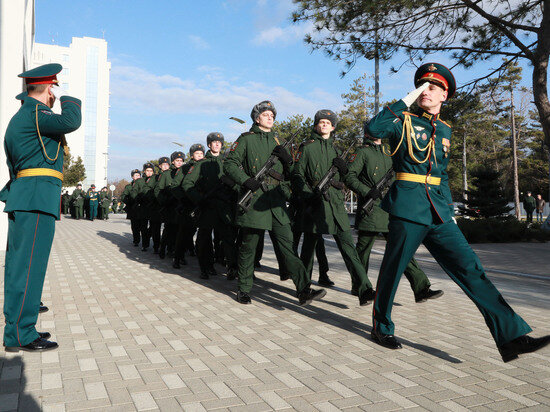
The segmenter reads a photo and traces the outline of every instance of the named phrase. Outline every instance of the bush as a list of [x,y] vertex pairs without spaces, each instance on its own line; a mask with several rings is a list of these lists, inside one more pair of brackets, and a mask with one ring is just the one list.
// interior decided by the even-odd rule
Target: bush
[[519,221],[513,217],[503,219],[499,218],[475,219],[457,218],[457,224],[469,243],[503,243],[529,241],[533,240],[543,242],[550,240],[550,234],[544,232],[540,229],[540,225]]

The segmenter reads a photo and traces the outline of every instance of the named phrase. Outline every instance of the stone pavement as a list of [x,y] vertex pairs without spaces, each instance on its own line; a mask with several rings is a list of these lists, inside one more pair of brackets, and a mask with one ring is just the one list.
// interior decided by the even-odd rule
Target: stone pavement
[[[550,410],[550,348],[504,365],[477,309],[448,277],[427,257],[421,263],[435,287],[446,290],[443,298],[417,305],[405,279],[398,291],[393,315],[397,334],[405,347],[397,352],[385,349],[369,341],[372,307],[359,307],[357,298],[349,295],[350,278],[336,249],[328,247],[331,276],[337,285],[323,300],[305,308],[299,308],[291,282],[279,282],[272,248],[267,245],[254,288],[252,306],[235,303],[235,284],[221,275],[206,281],[199,280],[196,258],[189,258],[189,265],[179,270],[172,270],[169,259],[161,260],[151,252],[142,252],[131,244],[128,221],[120,214],[105,223],[62,219],[58,224],[42,299],[51,309],[39,318],[40,331],[50,331],[60,345],[59,350],[37,354],[0,352],[0,411],[151,410],[219,410],[254,411],[291,409],[304,411],[363,410],[373,411],[402,410],[500,411],[526,409]],[[531,325],[536,336],[550,333],[550,280],[487,273],[510,303]],[[522,257],[530,247],[548,251],[546,244],[523,244],[516,248],[509,245],[483,245],[483,262],[489,267],[503,266],[515,249],[518,268],[524,273],[538,273],[538,264]],[[368,276],[375,282],[382,255],[374,254]],[[503,246],[507,253],[497,253]]]

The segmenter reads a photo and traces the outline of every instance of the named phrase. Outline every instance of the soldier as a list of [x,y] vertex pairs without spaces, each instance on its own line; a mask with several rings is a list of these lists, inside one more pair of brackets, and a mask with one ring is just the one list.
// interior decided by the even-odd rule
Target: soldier
[[[243,194],[250,189],[254,193],[249,210],[236,216],[236,224],[242,228],[242,242],[238,254],[238,284],[237,301],[244,304],[251,303],[250,293],[253,282],[255,251],[260,236],[266,229],[273,232],[272,240],[280,250],[288,270],[296,287],[300,305],[306,305],[323,297],[326,293],[325,289],[316,290],[312,289],[305,267],[292,249],[292,234],[286,203],[290,196],[289,169],[292,163],[292,157],[279,143],[271,130],[277,112],[270,101],[263,101],[252,108],[251,117],[254,123],[249,132],[242,134],[233,145],[224,163],[224,172],[240,187]],[[265,180],[266,190],[262,189],[259,181],[254,178],[255,174],[265,163],[272,154],[276,155],[280,161],[274,168],[274,173]]]
[[[154,165],[149,162],[143,165],[143,185],[141,185],[139,195],[142,212],[142,220],[141,224],[142,238],[142,251],[147,251],[150,244],[151,235],[150,222],[152,217],[156,222],[158,219],[158,205],[154,193],[154,189],[157,182],[154,170]],[[154,246],[154,250],[158,251],[159,245],[157,242]]]
[[212,132],[207,137],[207,145],[210,150],[206,153],[206,157],[191,167],[182,183],[182,187],[188,197],[198,209],[197,253],[201,272],[200,279],[208,279],[210,275],[216,274],[214,267],[214,251],[212,241],[212,235],[215,227],[218,230],[223,247],[229,279],[236,277],[237,265],[234,238],[231,231],[232,203],[231,189],[222,183],[223,169],[223,160],[220,154],[225,139],[220,132]]
[[[435,63],[426,63],[417,70],[414,81],[416,89],[404,98],[385,108],[367,124],[367,133],[375,138],[389,139],[396,180],[383,200],[382,208],[390,214],[388,240],[378,279],[376,298],[374,303],[372,337],[375,342],[392,349],[402,348],[400,342],[395,338],[391,312],[393,301],[400,277],[416,251],[420,243],[424,244],[440,265],[474,302],[484,317],[504,362],[516,359],[519,354],[535,351],[550,343],[550,335],[542,338],[533,338],[526,335],[532,330],[525,321],[515,313],[487,277],[478,258],[468,244],[454,220],[454,208],[448,183],[447,169],[451,135],[451,127],[440,119],[440,110],[443,102],[452,96],[456,88],[454,77],[445,66]],[[405,110],[415,101],[421,109],[416,115]]]
[[86,197],[89,203],[89,212],[88,216],[89,220],[94,221],[94,220],[97,216],[99,203],[99,194],[95,189],[95,184],[92,184],[90,188],[87,192]]
[[[153,253],[158,255],[160,246],[160,233],[162,224],[161,219],[160,205],[155,192],[157,186],[160,178],[160,174],[153,174],[151,178],[146,179],[146,184],[149,188],[145,201],[149,210],[149,228],[148,235],[153,241]],[[161,164],[160,160],[162,160],[166,170],[169,169],[169,163],[168,158],[159,158],[159,168]]]
[[[364,306],[374,300],[374,291],[354,246],[347,211],[345,210],[342,177],[346,175],[348,170],[346,163],[339,155],[333,144],[332,132],[335,128],[337,121],[336,115],[330,110],[319,110],[314,117],[314,127],[311,134],[311,139],[300,146],[292,175],[293,191],[308,206],[301,221],[304,239],[300,256],[310,278],[312,270],[314,254],[319,235],[332,233],[352,279],[352,284],[357,286],[360,306]],[[326,192],[326,197],[321,193],[316,192],[316,186],[334,164],[338,171]]]
[[84,204],[84,199],[85,195],[82,189],[82,184],[78,183],[76,188],[73,192],[71,196],[71,201],[72,199],[74,209],[75,219],[79,220],[79,219],[83,218]]
[[100,209],[101,213],[100,214],[100,218],[104,220],[108,220],[109,210],[112,201],[111,198],[111,194],[108,190],[106,186],[101,189],[100,196]]
[[142,230],[141,229],[141,214],[137,199],[137,195],[140,184],[138,183],[136,189],[136,183],[139,179],[143,185],[143,183],[139,169],[135,169],[131,171],[132,182],[125,186],[122,196],[123,201],[126,205],[127,218],[131,220],[131,229],[133,237],[133,245],[137,247],[140,242]]
[[62,204],[62,210],[64,215],[67,215],[69,212],[70,200],[70,196],[68,193],[68,191],[65,191],[62,196],[61,202]]
[[[182,185],[188,173],[196,163],[203,159],[204,155],[204,147],[200,144],[193,144],[190,149],[189,153],[191,158],[177,170],[172,179],[171,190],[172,195],[176,203],[176,208],[177,230],[174,247],[175,253],[172,267],[177,269],[181,267],[180,264],[186,265],[185,255],[186,247],[192,239],[195,231],[195,224],[192,220],[190,215],[192,208],[192,203],[185,195],[184,189]],[[211,272],[212,276],[217,273]]]
[[[0,200],[6,202],[4,212],[8,213],[8,238],[5,259],[4,290],[4,309],[5,323],[3,340],[6,351],[15,352],[21,350],[34,352],[55,349],[59,344],[47,340],[51,335],[47,332],[39,333],[36,329],[43,285],[55,229],[55,221],[60,219],[60,202],[63,177],[62,171],[64,154],[69,154],[64,134],[77,130],[81,123],[81,103],[79,99],[67,96],[57,85],[56,75],[62,70],[62,65],[53,63],[44,65],[20,74],[25,80],[28,94],[18,112],[13,116],[6,129],[4,147],[10,179],[0,193]],[[51,110],[57,98],[61,103],[61,115],[56,114]]]
[[[159,206],[159,216],[161,224],[165,224],[161,235],[160,230],[160,224],[158,228],[159,234],[159,257],[163,259],[165,255],[166,245],[163,247],[163,239],[167,239],[168,215],[168,209],[165,204],[166,198],[165,192],[169,186],[168,177],[171,181],[170,172],[170,159],[167,157],[161,157],[158,161],[160,170],[157,178],[157,182],[154,189],[154,193],[157,203]],[[152,237],[157,236],[153,232]]]
[[[391,168],[391,158],[384,153],[388,148],[381,144],[381,139],[371,139],[365,133],[364,145],[358,149],[352,157],[349,166],[349,172],[345,180],[346,185],[358,194],[358,204],[355,227],[358,232],[358,238],[356,246],[357,251],[366,272],[368,272],[370,254],[378,233],[382,233],[387,240],[388,234],[388,225],[389,217],[387,213],[380,208],[380,200],[376,201],[372,211],[369,215],[362,209],[367,199],[365,197],[372,187],[378,183]],[[406,268],[404,273],[411,286],[417,303],[424,302],[428,299],[434,299],[443,295],[443,291],[430,289],[431,284],[426,275],[420,268],[413,257]],[[357,293],[357,289],[354,284],[351,291]]]

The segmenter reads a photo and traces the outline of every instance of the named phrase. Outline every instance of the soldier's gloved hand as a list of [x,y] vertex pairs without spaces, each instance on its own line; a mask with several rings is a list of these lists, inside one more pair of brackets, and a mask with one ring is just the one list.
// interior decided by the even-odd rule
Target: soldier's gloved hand
[[292,165],[293,161],[292,157],[288,152],[282,145],[277,145],[273,150],[272,154],[278,157],[283,164]]
[[419,87],[411,92],[405,97],[401,100],[408,106],[406,107],[410,107],[416,100],[421,94],[423,91],[429,87],[430,83],[426,81],[426,82],[422,83]]
[[367,196],[370,198],[374,199],[378,199],[382,197],[382,193],[377,189],[376,188],[372,188],[368,193]]
[[332,163],[338,170],[341,176],[342,175],[343,176],[347,174],[348,173],[348,169],[347,162],[339,157],[337,157],[333,159]]
[[51,92],[58,101],[62,96],[63,96],[67,95],[66,91],[62,88],[56,85],[53,85],[50,90]]
[[243,184],[243,185],[245,188],[254,192],[258,190],[261,186],[260,182],[257,180],[253,178],[248,178]]

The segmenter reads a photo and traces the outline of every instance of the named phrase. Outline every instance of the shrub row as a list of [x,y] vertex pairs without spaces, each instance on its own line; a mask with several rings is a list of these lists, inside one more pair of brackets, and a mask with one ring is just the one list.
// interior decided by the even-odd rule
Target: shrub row
[[519,221],[514,217],[496,218],[479,219],[457,218],[457,223],[469,243],[502,243],[532,241],[544,242],[550,240],[550,234],[545,232],[540,229],[541,223],[528,223],[524,221]]

